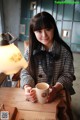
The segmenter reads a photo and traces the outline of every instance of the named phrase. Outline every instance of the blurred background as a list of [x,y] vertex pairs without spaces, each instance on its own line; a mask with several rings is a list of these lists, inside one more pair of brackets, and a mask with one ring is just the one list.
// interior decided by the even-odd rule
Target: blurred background
[[36,14],[42,11],[46,11],[53,15],[54,19],[55,17],[56,22],[60,35],[63,39],[70,47],[73,53],[74,57],[74,65],[75,69],[76,81],[74,81],[73,85],[76,92],[76,94],[72,96],[72,106],[74,118],[75,120],[79,120],[80,118],[80,97],[79,93],[80,89],[80,0],[0,0],[0,34],[7,32],[11,33],[14,37],[18,38],[15,42],[15,43],[19,48],[21,51],[23,55],[24,53],[24,42],[26,42],[28,41],[29,33],[29,23],[31,18]]

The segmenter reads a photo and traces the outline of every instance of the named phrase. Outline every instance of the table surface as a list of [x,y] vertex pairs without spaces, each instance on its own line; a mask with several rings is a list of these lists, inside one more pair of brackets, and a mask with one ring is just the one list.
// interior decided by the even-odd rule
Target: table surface
[[37,103],[33,103],[26,101],[24,93],[24,90],[20,88],[13,88],[5,87],[1,87],[0,90],[0,105],[2,104],[7,105],[11,107],[17,107],[18,111],[18,114],[16,120],[56,120],[57,107],[62,98],[63,97],[58,98],[54,101],[51,103],[43,104]]

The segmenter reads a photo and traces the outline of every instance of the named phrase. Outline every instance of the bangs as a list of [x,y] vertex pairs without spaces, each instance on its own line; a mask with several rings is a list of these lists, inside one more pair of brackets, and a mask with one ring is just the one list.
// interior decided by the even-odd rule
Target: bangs
[[50,29],[54,28],[53,27],[53,24],[51,23],[49,19],[43,16],[39,16],[41,17],[34,19],[32,27],[33,27],[33,31],[35,31],[47,28]]

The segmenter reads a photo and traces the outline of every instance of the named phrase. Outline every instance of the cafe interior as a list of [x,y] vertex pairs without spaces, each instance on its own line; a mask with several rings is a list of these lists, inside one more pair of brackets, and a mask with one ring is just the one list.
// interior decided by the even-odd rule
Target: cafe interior
[[[0,0],[0,119],[2,120],[3,116],[6,120],[6,115],[9,120],[79,120],[80,118],[80,80],[79,82],[80,76],[80,25],[80,0],[29,0]],[[42,11],[46,11],[50,13],[54,18],[56,22],[59,32],[59,33],[62,38],[70,47],[73,53],[74,60],[74,64],[76,80],[73,82],[73,86],[76,92],[76,94],[72,95],[71,98],[71,104],[69,99],[68,98],[68,94],[63,91],[61,91],[60,96],[55,100],[51,103],[46,104],[34,103],[29,103],[31,102],[25,100],[24,91],[20,86],[20,75],[21,69],[25,69],[28,65],[28,63],[24,58],[24,52],[27,46],[28,46],[29,30],[29,23],[31,18],[35,15]],[[7,38],[7,42],[5,41]]]

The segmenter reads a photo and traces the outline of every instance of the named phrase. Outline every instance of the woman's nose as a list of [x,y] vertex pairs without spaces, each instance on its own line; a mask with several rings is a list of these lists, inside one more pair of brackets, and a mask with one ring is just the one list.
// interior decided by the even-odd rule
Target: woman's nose
[[43,30],[42,35],[44,37],[47,35],[45,30],[44,32]]

